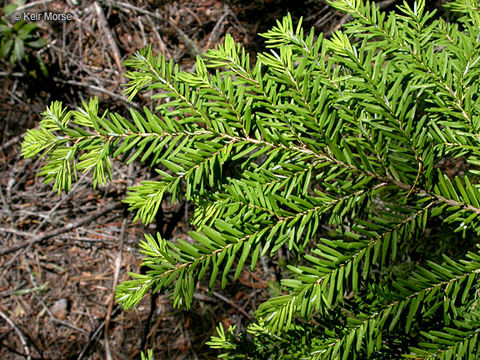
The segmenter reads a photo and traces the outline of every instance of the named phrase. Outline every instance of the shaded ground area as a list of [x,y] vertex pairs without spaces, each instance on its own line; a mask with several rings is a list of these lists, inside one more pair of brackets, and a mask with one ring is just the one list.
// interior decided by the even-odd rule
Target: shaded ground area
[[[279,19],[290,11],[296,20],[303,15],[305,27],[328,33],[341,26],[346,18],[332,10],[321,0],[249,0],[113,1],[96,2],[85,0],[55,1],[29,1],[23,8],[25,12],[52,11],[72,15],[70,22],[38,21],[39,33],[49,44],[36,53],[48,67],[48,76],[42,76],[36,65],[12,65],[0,62],[0,81],[4,90],[0,95],[0,284],[0,359],[126,359],[139,358],[140,349],[154,348],[156,359],[215,359],[217,354],[205,346],[219,321],[242,328],[247,324],[258,304],[274,293],[277,280],[274,261],[263,259],[254,274],[245,270],[238,281],[226,289],[211,292],[200,286],[196,290],[194,303],[190,312],[172,309],[167,297],[162,295],[149,296],[133,311],[123,311],[112,298],[114,285],[128,278],[127,271],[138,272],[141,257],[136,246],[145,233],[161,232],[165,238],[187,237],[190,210],[186,204],[165,205],[153,225],[146,227],[132,222],[133,214],[127,212],[121,202],[127,187],[153,176],[150,170],[134,165],[114,164],[113,181],[107,186],[93,191],[89,175],[81,176],[70,193],[57,195],[35,175],[43,164],[41,159],[22,159],[19,154],[22,135],[26,129],[36,127],[46,106],[53,100],[60,100],[70,107],[76,107],[93,95],[99,96],[102,108],[127,114],[127,106],[122,95],[122,61],[139,49],[151,43],[153,49],[180,64],[182,69],[192,70],[195,55],[215,46],[229,33],[252,53],[264,47],[257,33],[266,31]],[[138,96],[132,106],[152,106],[147,97]],[[382,1],[382,6],[390,6],[395,1]]]

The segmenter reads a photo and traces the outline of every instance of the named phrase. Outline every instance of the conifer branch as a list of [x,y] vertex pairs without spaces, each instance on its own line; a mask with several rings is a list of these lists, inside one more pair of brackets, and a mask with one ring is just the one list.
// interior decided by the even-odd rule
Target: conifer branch
[[[278,250],[289,252],[287,268],[293,277],[281,280],[283,295],[270,298],[256,309],[256,321],[247,328],[249,335],[219,326],[209,345],[224,352],[222,358],[328,359],[391,358],[476,358],[479,354],[477,343],[480,256],[477,249],[480,235],[480,153],[478,149],[480,126],[480,50],[479,41],[480,11],[473,0],[456,0],[447,5],[456,15],[445,22],[426,10],[426,0],[404,5],[387,15],[369,0],[328,0],[331,5],[354,19],[327,39],[313,31],[306,33],[287,16],[263,36],[271,52],[259,54],[253,67],[245,50],[228,35],[224,43],[197,59],[195,72],[187,73],[146,48],[126,61],[129,100],[139,91],[150,90],[157,109],[131,110],[129,116],[99,111],[98,100],[93,99],[76,110],[68,110],[57,101],[45,110],[39,129],[28,130],[21,148],[23,157],[45,156],[45,165],[39,173],[59,191],[69,191],[79,172],[92,170],[93,186],[102,186],[112,178],[112,160],[146,163],[159,175],[131,187],[125,200],[143,223],[152,222],[165,199],[194,202],[194,214],[188,239],[165,239],[147,234],[140,244],[146,274],[132,274],[132,279],[117,286],[116,299],[126,308],[134,307],[149,291],[169,293],[175,307],[193,307],[196,284],[206,281],[210,290],[236,280],[247,265],[254,272],[259,256],[275,257]],[[449,157],[459,165],[445,170]]]

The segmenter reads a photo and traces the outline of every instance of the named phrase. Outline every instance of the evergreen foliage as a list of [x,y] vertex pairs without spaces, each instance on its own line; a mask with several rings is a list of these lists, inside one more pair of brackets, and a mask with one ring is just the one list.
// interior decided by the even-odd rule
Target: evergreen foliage
[[[112,158],[147,163],[160,175],[157,180],[144,181],[131,188],[125,201],[143,223],[150,223],[167,195],[172,202],[183,199],[195,204],[191,241],[147,235],[140,245],[147,271],[116,288],[117,300],[126,308],[132,308],[150,290],[170,293],[175,306],[191,307],[196,284],[201,281],[212,287],[234,281],[247,266],[254,269],[260,256],[274,257],[280,248],[288,250],[290,277],[282,280],[283,294],[269,299],[255,311],[256,321],[243,332],[220,325],[209,346],[222,349],[224,359],[397,359],[479,359],[480,231],[480,95],[480,4],[475,0],[457,0],[447,5],[455,21],[448,22],[425,10],[425,0],[418,0],[412,8],[405,3],[394,12],[385,15],[373,3],[360,0],[331,0],[331,5],[354,19],[329,39],[304,31],[287,16],[264,36],[271,51],[259,54],[255,62],[228,35],[224,44],[197,59],[195,72],[186,73],[146,48],[127,61],[128,94],[132,99],[138,91],[152,90],[156,110],[131,111],[129,120],[115,113],[99,114],[97,100],[93,99],[80,110],[69,111],[56,101],[46,110],[40,129],[27,131],[23,145],[23,157],[46,156],[46,164],[39,173],[59,191],[69,191],[78,171],[93,170],[94,185],[103,185],[111,178]],[[454,173],[442,164],[450,158],[466,170]]]

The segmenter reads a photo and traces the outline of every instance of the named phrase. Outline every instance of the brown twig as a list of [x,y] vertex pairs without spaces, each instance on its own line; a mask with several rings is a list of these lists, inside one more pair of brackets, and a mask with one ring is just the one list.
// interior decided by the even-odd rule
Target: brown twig
[[165,43],[157,30],[155,25],[150,15],[148,15],[147,18],[151,26],[152,31],[157,39],[158,41],[160,53],[164,56],[169,57],[169,56],[166,44]]
[[407,198],[412,194],[415,188],[418,183],[420,176],[422,172],[423,167],[423,163],[421,159],[420,157],[418,165],[418,170],[416,178],[413,185],[406,197]]
[[[85,335],[89,335],[87,331],[74,325],[60,319],[57,319],[52,312],[45,303],[38,295],[34,297],[38,300],[50,317],[52,321],[62,325],[73,329]],[[39,285],[36,281],[31,268],[25,256],[23,254],[23,261],[28,271],[31,283],[36,289],[40,289]]]
[[[213,295],[231,306],[246,317],[248,320],[252,321],[254,320],[252,316],[248,313],[241,307],[231,300],[227,298],[221,294],[213,290],[212,295]],[[207,301],[211,301],[212,299],[208,296],[206,296],[202,294],[194,293],[194,298],[200,300]],[[208,292],[208,289],[204,288],[199,288],[203,291]]]
[[83,180],[87,177],[87,173],[84,173],[80,178],[73,186],[71,190],[68,194],[64,194],[61,200],[56,203],[54,207],[50,209],[46,216],[43,219],[33,230],[34,233],[37,233],[43,226],[46,222],[51,221],[51,217],[54,212],[66,201],[76,192],[76,190],[80,184],[82,184]]
[[231,13],[231,11],[229,7],[225,3],[224,8],[224,12],[215,25],[211,32],[206,45],[205,48],[207,49],[211,48],[213,42],[217,40],[221,31],[223,30],[224,25],[224,21]]
[[384,1],[377,2],[376,5],[381,9],[383,9],[394,3],[395,3],[396,0],[382,0]]
[[130,105],[140,110],[143,108],[137,103],[133,101],[128,102],[126,98],[120,95],[105,89],[101,87],[89,84],[87,84],[72,80],[64,80],[59,78],[53,77],[53,81],[61,83],[76,86],[90,88],[91,90],[104,93],[117,100],[119,100],[126,104]]
[[177,26],[176,25],[172,19],[168,19],[168,21],[172,27],[173,27],[177,34],[179,40],[184,43],[184,44],[191,55],[195,57],[201,55],[202,53],[201,51],[195,43],[184,31]]
[[0,232],[9,233],[16,235],[21,236],[31,237],[34,236],[33,234],[28,232],[22,231],[12,228],[10,228],[0,227]]
[[[29,240],[27,240],[17,245],[15,245],[0,250],[0,255],[5,255],[41,242],[50,238],[72,230],[77,228],[96,219],[104,214],[113,210],[121,206],[117,203],[109,203],[106,207],[75,222],[68,224],[64,226],[42,234],[40,235],[28,235],[24,232],[18,233],[19,235],[34,236]],[[13,229],[0,228],[0,231],[15,233],[17,232]]]
[[[124,243],[126,235],[127,221],[128,212],[126,207],[124,207],[122,224],[120,231],[120,242],[118,251],[117,256],[115,260],[115,266],[114,275],[111,293],[109,303],[105,320],[104,335],[105,341],[105,348],[106,356],[107,360],[111,360],[112,358],[110,348],[110,344],[108,338],[108,333],[111,317],[112,310],[115,302],[115,288],[118,283],[122,260]],[[133,164],[129,164],[126,176],[127,180],[125,183],[125,192],[127,189],[127,187],[132,185],[131,179],[133,171]]]
[[34,7],[38,5],[47,4],[52,2],[55,0],[38,0],[40,1],[35,1],[28,4],[26,4],[15,9],[17,12],[25,10],[29,8]]
[[123,8],[135,11],[155,18],[160,20],[164,20],[161,16],[155,13],[153,13],[149,11],[135,6],[128,3],[118,1],[113,4],[119,8]]
[[120,238],[120,243],[118,252],[117,256],[115,260],[115,269],[112,287],[111,297],[110,298],[106,316],[105,321],[104,333],[105,343],[106,359],[111,360],[112,358],[110,350],[110,346],[108,338],[108,331],[110,323],[111,315],[115,299],[114,295],[116,286],[118,284],[119,274],[121,266],[123,250],[124,241],[125,239],[127,218],[126,217],[126,212],[125,212],[121,227]]
[[26,355],[27,360],[31,360],[31,353],[27,343],[23,334],[21,331],[9,317],[4,313],[0,310],[0,315],[13,329],[16,333],[22,345],[25,352],[25,357]]
[[[166,19],[169,23],[175,30],[178,36],[179,40],[183,42],[189,51],[195,56],[200,55],[201,51],[195,43],[179,28],[175,24],[171,19]],[[156,12],[155,13],[138,7],[124,2],[117,1],[113,4],[118,8],[125,11],[125,9],[131,10],[142,14],[147,16],[151,23],[151,17],[158,20],[165,21],[163,17]],[[160,50],[165,56],[167,48],[162,39],[154,29],[154,33],[156,33],[161,48]],[[154,28],[153,23],[152,24],[152,28]]]
[[[87,343],[82,350],[77,358],[77,360],[82,360],[92,344],[103,329],[106,323],[106,320],[104,320],[91,335]],[[121,308],[118,304],[112,312],[110,316],[114,316]]]
[[108,42],[113,54],[114,60],[122,77],[122,83],[125,83],[125,80],[123,76],[124,70],[121,61],[121,57],[119,49],[116,43],[112,33],[110,29],[106,20],[105,15],[101,6],[96,2],[93,5],[98,17],[98,22],[100,27],[105,34]]
[[12,145],[15,144],[21,140],[23,138],[20,136],[16,136],[14,137],[0,145],[0,151],[2,151],[6,149]]

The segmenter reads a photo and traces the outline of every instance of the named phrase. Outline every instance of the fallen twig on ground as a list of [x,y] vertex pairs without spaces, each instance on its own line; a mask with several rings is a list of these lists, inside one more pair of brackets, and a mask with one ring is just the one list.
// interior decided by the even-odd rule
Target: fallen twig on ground
[[[120,207],[120,204],[115,202],[109,204],[105,207],[96,212],[85,217],[72,223],[70,223],[60,228],[55,229],[37,236],[33,235],[26,235],[30,233],[21,232],[22,235],[33,236],[33,238],[25,241],[21,243],[8,248],[8,247],[0,250],[0,255],[3,255],[14,252],[20,249],[28,247],[60,234],[70,231],[94,220],[106,213]],[[5,230],[6,232],[10,232],[14,233],[17,232],[13,229],[0,228],[0,231]]]
[[13,329],[17,335],[22,345],[25,352],[25,357],[26,355],[27,360],[31,360],[31,353],[27,343],[23,334],[21,331],[9,317],[4,313],[0,310],[0,315]]
[[[102,322],[91,335],[87,343],[82,350],[77,358],[77,360],[82,360],[83,358],[86,354],[92,344],[103,329],[106,323],[106,320],[103,320]],[[118,304],[112,312],[110,316],[114,316],[121,308]]]
[[121,57],[119,49],[116,43],[112,33],[110,29],[106,20],[105,15],[101,6],[96,2],[94,2],[93,5],[98,18],[98,24],[102,31],[106,36],[114,58],[114,60],[118,68],[119,73],[123,83],[125,82],[124,75],[124,69],[121,61]]
[[91,89],[91,90],[104,93],[112,97],[113,99],[118,100],[122,102],[128,106],[132,106],[138,109],[142,109],[142,107],[137,103],[133,101],[129,101],[124,97],[123,96],[110,91],[101,87],[90,84],[87,84],[72,80],[65,80],[54,77],[53,76],[53,81],[69,85],[83,87]]
[[[248,320],[253,321],[254,319],[252,316],[241,307],[231,300],[227,298],[221,294],[213,290],[212,295],[213,295],[231,306],[246,317]],[[214,300],[209,296],[203,295],[205,294],[194,293],[194,298],[198,300],[205,301],[210,301]],[[209,290],[205,288],[200,288],[201,290],[205,292],[209,292]]]

